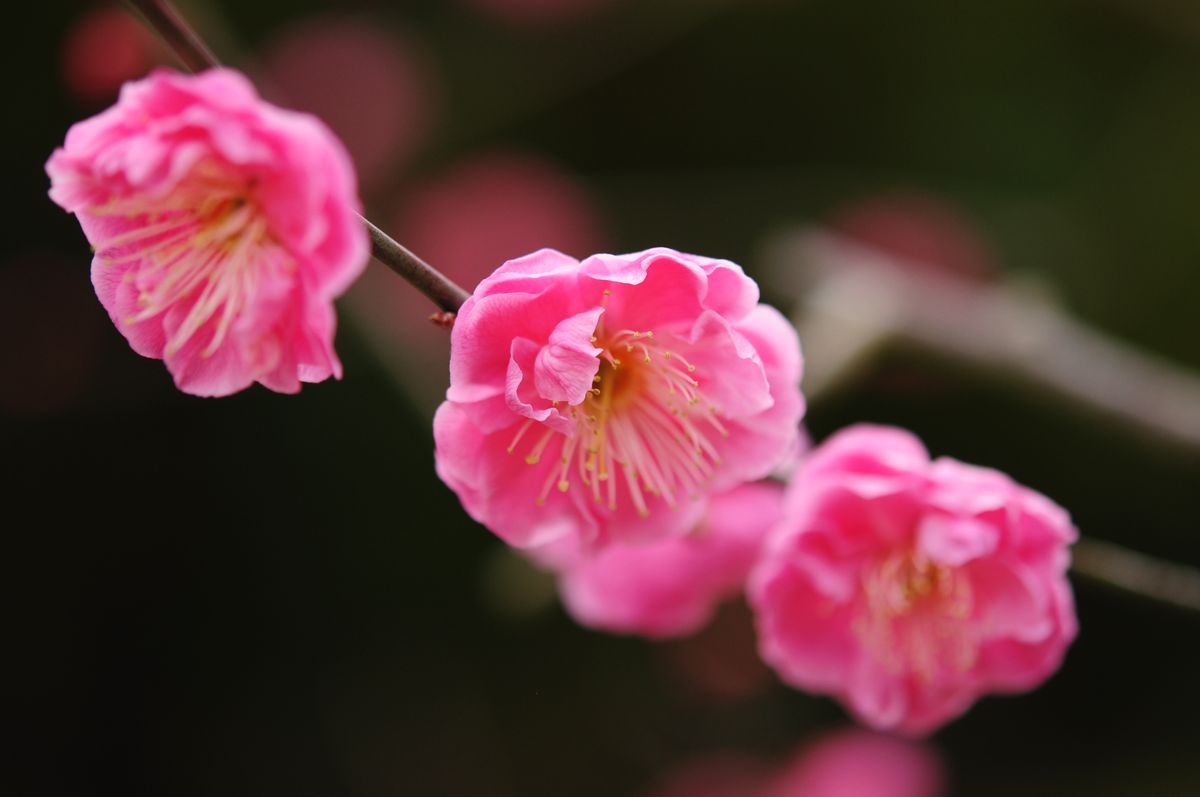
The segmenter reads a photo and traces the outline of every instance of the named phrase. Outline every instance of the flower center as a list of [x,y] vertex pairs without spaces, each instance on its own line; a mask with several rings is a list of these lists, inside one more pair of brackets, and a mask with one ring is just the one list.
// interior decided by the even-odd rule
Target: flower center
[[977,644],[967,622],[973,607],[973,597],[969,581],[963,573],[909,552],[898,552],[885,558],[866,571],[863,578],[864,609],[855,622],[855,630],[876,659],[893,672],[909,671],[925,682],[932,681],[938,672],[947,669],[961,671],[970,667],[977,655]]
[[[652,331],[622,330],[606,334],[601,321],[592,342],[602,350],[591,390],[579,404],[563,408],[577,425],[565,436],[549,428],[524,458],[529,465],[537,465],[552,442],[562,439],[561,455],[549,473],[536,502],[543,504],[552,488],[566,493],[577,482],[598,502],[616,511],[620,483],[640,515],[649,516],[649,502],[658,496],[674,510],[685,496],[697,496],[720,460],[712,437],[728,435],[717,408],[706,402],[695,365],[672,349]],[[533,422],[522,424],[508,449],[512,454]]]
[[163,200],[135,196],[117,199],[93,211],[96,216],[123,217],[137,226],[94,243],[97,257],[108,268],[129,267],[122,278],[135,286],[137,311],[122,320],[127,325],[137,324],[178,306],[186,310],[178,327],[171,331],[164,352],[169,355],[181,350],[208,322],[215,322],[201,356],[208,357],[217,351],[240,310],[254,294],[260,277],[256,264],[269,261],[278,267],[293,268],[291,260],[270,235],[265,216],[247,195],[252,186],[223,184],[218,177],[200,169]]

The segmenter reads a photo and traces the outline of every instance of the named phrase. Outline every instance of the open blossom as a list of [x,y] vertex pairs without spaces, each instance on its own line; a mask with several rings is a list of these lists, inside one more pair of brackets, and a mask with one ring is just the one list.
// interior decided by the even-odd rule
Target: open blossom
[[749,596],[757,615],[761,655],[788,682],[800,688],[837,697],[865,723],[876,728],[922,735],[962,713],[983,693],[1024,691],[1036,687],[1057,669],[1077,629],[1066,569],[1076,532],[1065,511],[1045,497],[1019,485],[1001,473],[943,458],[932,461],[916,437],[900,429],[862,425],[844,430],[813,451],[789,488],[781,520],[751,578]]
[[798,389],[801,361],[796,333],[777,311],[758,303],[758,287],[734,264],[659,248],[628,255],[596,255],[580,261],[548,249],[506,263],[482,282],[460,310],[452,332],[451,384],[434,422],[437,471],[474,518],[515,546],[572,545],[593,549],[610,541],[672,536],[693,529],[704,513],[707,496],[765,476],[795,449],[803,401]]
[[741,592],[767,532],[779,519],[783,487],[775,482],[745,484],[712,498],[704,518],[689,534],[641,542],[615,543],[597,551],[579,555],[575,560],[560,566],[559,588],[565,608],[580,624],[603,630],[662,638],[691,634],[707,624],[719,602]]
[[217,68],[194,77],[162,71],[125,86],[115,107],[73,126],[47,164],[52,200],[76,215],[95,252],[91,278],[100,301],[137,353],[164,360],[179,389],[198,395],[225,396],[257,382],[280,392],[297,392],[301,382],[317,382],[342,372],[332,345],[335,323],[332,302],[364,268],[369,244],[359,218],[354,173],[343,147],[318,119],[265,104],[239,73]]

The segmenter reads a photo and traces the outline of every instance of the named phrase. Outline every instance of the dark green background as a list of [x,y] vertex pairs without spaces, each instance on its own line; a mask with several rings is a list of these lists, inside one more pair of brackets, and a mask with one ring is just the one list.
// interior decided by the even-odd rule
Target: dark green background
[[[836,705],[776,685],[748,701],[705,702],[679,686],[657,645],[587,632],[553,608],[517,619],[494,608],[483,577],[501,544],[467,518],[433,473],[429,423],[396,388],[351,318],[337,338],[348,376],[287,398],[257,388],[221,401],[178,395],[161,364],[134,356],[89,294],[87,245],[74,221],[48,202],[42,165],[71,122],[93,112],[60,89],[57,64],[63,31],[89,4],[41,2],[7,10],[3,188],[9,200],[0,263],[0,377],[11,394],[30,376],[50,381],[72,351],[100,364],[68,406],[10,406],[0,420],[4,541],[3,721],[10,726],[0,793],[25,796],[245,795],[638,795],[677,763],[728,748],[774,758],[844,719]],[[1200,366],[1200,7],[1190,0],[818,1],[628,0],[582,24],[525,32],[491,24],[450,1],[329,3],[264,1],[218,4],[248,52],[286,21],[312,11],[348,10],[419,34],[442,68],[448,110],[411,174],[425,173],[481,148],[503,145],[543,152],[578,173],[598,198],[620,252],[658,244],[739,260],[753,273],[764,236],[859,197],[900,186],[937,194],[975,219],[1006,273],[1041,275],[1079,316],[1192,368]],[[1081,634],[1058,675],[1032,696],[987,700],[936,736],[958,795],[1180,795],[1200,793],[1200,619],[1078,584]],[[1200,562],[1197,457],[1156,447],[992,378],[913,358],[891,357],[859,389],[814,409],[807,422],[816,439],[854,420],[899,423],[919,433],[934,452],[1001,468],[1069,508],[1084,533],[1183,561]],[[46,286],[29,263],[74,263],[79,277]]]

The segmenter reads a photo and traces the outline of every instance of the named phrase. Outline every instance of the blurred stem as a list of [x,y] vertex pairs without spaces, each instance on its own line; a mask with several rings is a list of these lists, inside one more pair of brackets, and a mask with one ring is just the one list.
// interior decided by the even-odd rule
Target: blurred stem
[[1194,456],[1200,452],[1200,377],[1161,357],[1114,338],[1072,316],[1051,298],[1021,285],[982,283],[938,274],[936,270],[894,258],[882,252],[827,233],[806,230],[778,247],[772,269],[796,282],[782,287],[801,299],[796,321],[808,351],[805,391],[810,400],[817,400],[848,382],[878,353],[897,344],[1008,376],[1138,434]]
[[1200,612],[1200,570],[1189,566],[1160,560],[1110,543],[1091,539],[1082,539],[1073,547],[1072,570],[1079,575],[1126,592],[1148,598],[1179,608]]
[[384,232],[365,217],[360,217],[368,230],[373,256],[430,298],[446,313],[456,313],[470,296],[466,291]]
[[217,58],[198,35],[187,23],[168,0],[124,0],[124,4],[139,16],[145,24],[160,36],[176,56],[189,71],[196,72],[221,65]]
[[[362,218],[369,234],[373,256],[427,296],[445,313],[455,313],[470,295],[466,291],[366,219]],[[179,60],[189,71],[196,72],[220,66],[220,62],[200,37],[183,18],[169,0],[122,0],[150,28],[160,36]]]

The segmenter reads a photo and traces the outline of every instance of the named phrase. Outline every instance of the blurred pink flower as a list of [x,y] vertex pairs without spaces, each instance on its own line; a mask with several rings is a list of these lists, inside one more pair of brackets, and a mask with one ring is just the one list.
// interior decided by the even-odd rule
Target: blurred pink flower
[[364,189],[376,188],[395,178],[395,168],[410,161],[427,139],[437,115],[438,89],[436,72],[419,41],[372,20],[332,14],[307,18],[290,26],[268,44],[263,55],[263,83],[288,106],[318,115],[338,136],[352,156]]
[[532,153],[497,151],[469,156],[411,191],[396,221],[401,240],[466,287],[471,288],[494,270],[496,265],[540,248],[550,248],[578,257],[597,250],[604,242],[603,226],[593,200],[580,180],[553,162]]
[[451,385],[434,421],[437,470],[473,517],[515,547],[579,545],[585,547],[687,533],[705,513],[707,496],[765,476],[794,450],[803,403],[798,386],[802,361],[795,332],[777,311],[758,303],[758,287],[734,264],[659,248],[631,255],[594,255],[581,262],[548,249],[508,262],[481,283],[459,313],[452,332]]
[[718,752],[675,768],[649,793],[656,797],[939,797],[946,791],[944,766],[938,753],[927,745],[857,729],[844,729],[827,733],[799,748],[788,761],[778,764],[754,757],[726,751]]
[[100,6],[82,15],[75,21],[62,42],[61,73],[64,84],[78,98],[87,103],[110,103],[123,83],[141,76],[163,59],[162,49],[153,35],[126,11],[114,5]]
[[298,392],[301,382],[317,382],[342,372],[332,347],[335,319],[332,302],[364,268],[369,245],[357,212],[354,174],[344,150],[324,125],[312,117],[279,109],[262,101],[241,74],[220,68],[192,77],[161,71],[123,88],[117,106],[71,127],[64,147],[55,151],[47,164],[53,201],[76,215],[94,249],[91,278],[101,303],[137,353],[164,360],[180,390],[198,395],[225,396],[257,382],[279,392]]
[[927,746],[861,730],[846,730],[829,734],[800,750],[761,793],[761,797],[937,797],[944,792],[943,767],[937,754]]
[[837,208],[828,219],[828,226],[840,234],[885,253],[898,265],[919,271],[945,274],[973,280],[985,280],[995,274],[996,268],[992,252],[976,224],[958,207],[936,196],[915,192],[892,192],[865,198]]
[[718,603],[740,592],[756,559],[767,530],[779,520],[783,486],[767,482],[742,485],[712,498],[706,514],[695,529],[685,535],[642,542],[614,544],[593,553],[581,555],[560,567],[559,586],[565,608],[582,625],[608,631],[656,637],[686,636],[708,623]]
[[1066,569],[1076,532],[1065,511],[1040,494],[1020,486],[1001,473],[943,458],[931,462],[921,443],[910,433],[894,428],[860,425],[841,431],[811,453],[790,487],[783,516],[750,580],[749,596],[758,618],[761,654],[788,683],[806,690],[834,695],[870,727],[916,734],[929,732],[965,711],[975,699],[987,692],[1017,692],[1035,688],[1056,670],[1077,629]]

